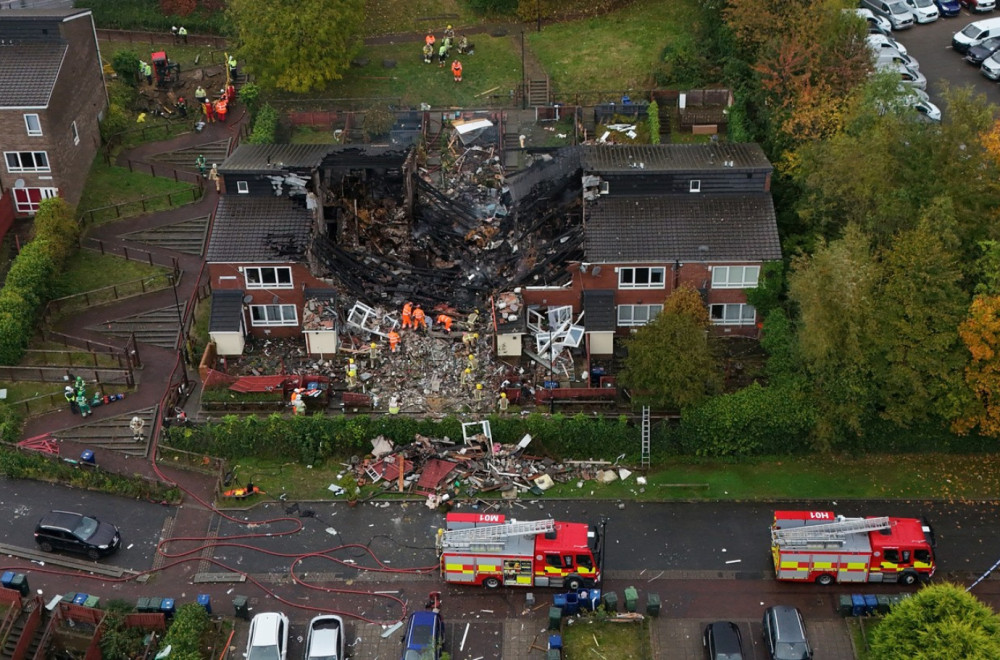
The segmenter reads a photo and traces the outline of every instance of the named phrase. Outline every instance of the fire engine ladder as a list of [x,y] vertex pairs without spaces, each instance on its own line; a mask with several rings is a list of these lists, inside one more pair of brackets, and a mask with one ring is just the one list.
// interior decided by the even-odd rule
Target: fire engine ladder
[[804,545],[812,543],[844,543],[847,535],[851,534],[889,529],[890,525],[888,517],[878,517],[869,519],[857,518],[846,519],[833,523],[784,529],[772,529],[772,542],[779,545]]
[[651,461],[650,426],[650,408],[644,405],[642,409],[641,434],[641,468],[649,468]]
[[550,532],[555,529],[555,522],[552,518],[543,520],[518,522],[442,531],[439,535],[437,544],[439,549],[446,548],[468,548],[475,544],[499,540],[507,537],[531,535]]

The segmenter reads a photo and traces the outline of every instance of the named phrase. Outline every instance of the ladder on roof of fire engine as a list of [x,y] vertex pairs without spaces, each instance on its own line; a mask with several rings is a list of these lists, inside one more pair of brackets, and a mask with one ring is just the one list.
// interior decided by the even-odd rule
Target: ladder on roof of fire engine
[[855,518],[845,519],[832,523],[818,525],[797,527],[786,529],[772,529],[772,541],[777,544],[792,545],[800,545],[818,542],[835,542],[843,543],[849,534],[882,530],[890,527],[889,517],[876,517],[874,518]]
[[551,519],[543,519],[545,520],[517,522],[449,530],[445,530],[440,534],[438,542],[439,547],[457,548],[468,547],[476,543],[494,541],[513,536],[520,536],[551,532],[555,529],[555,520]]
[[650,468],[651,458],[650,431],[650,408],[647,406],[643,406],[642,411],[641,434],[641,467],[646,468]]

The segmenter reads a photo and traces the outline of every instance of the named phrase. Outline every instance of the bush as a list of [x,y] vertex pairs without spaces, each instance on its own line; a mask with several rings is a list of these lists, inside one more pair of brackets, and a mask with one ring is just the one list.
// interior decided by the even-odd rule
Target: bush
[[703,456],[733,456],[738,457],[797,453],[809,447],[807,440],[814,423],[812,410],[807,399],[796,390],[772,387],[763,387],[756,383],[740,391],[715,397],[696,407],[683,411],[678,437],[683,452]]
[[128,129],[131,123],[129,114],[124,107],[116,103],[111,103],[100,126],[100,131],[103,142],[110,143],[115,136]]
[[[46,242],[46,249],[53,260],[56,267],[60,270],[64,267],[68,259],[78,251],[79,245],[80,227],[75,217],[73,208],[63,198],[53,198],[41,204],[35,216],[34,223],[35,236],[44,236],[49,238]],[[58,240],[51,239],[58,236]]]
[[23,425],[23,419],[20,413],[11,405],[4,403],[0,403],[0,442],[8,444],[13,444],[20,438]]
[[111,65],[121,85],[109,84],[109,97],[111,94],[111,88],[120,86],[135,90],[134,89],[139,82],[139,70],[140,58],[133,50],[122,50],[115,53],[112,59]]
[[196,603],[187,603],[179,607],[162,641],[161,648],[171,647],[170,659],[196,660],[203,657],[202,650],[202,638],[208,632],[211,622],[208,614],[204,607]]
[[251,144],[272,144],[275,142],[278,125],[278,113],[271,105],[264,105],[258,113],[253,126],[253,130],[247,141]]
[[198,9],[182,18],[175,14],[161,10],[158,0],[77,0],[75,7],[84,7],[92,9],[95,23],[98,28],[150,30],[163,32],[168,40],[170,28],[174,25],[182,25],[192,34],[228,34],[232,32],[229,22],[219,3],[200,0]]
[[364,137],[369,140],[386,135],[390,132],[396,120],[395,114],[386,107],[380,106],[376,106],[365,111],[362,127]]
[[508,15],[516,13],[518,8],[518,0],[469,0],[469,4],[470,8],[479,13],[492,15],[501,14]]
[[655,145],[660,143],[660,125],[658,103],[654,100],[650,102],[650,103],[647,109],[650,135],[650,143]]
[[261,91],[259,86],[255,83],[251,82],[247,82],[238,90],[238,97],[240,101],[245,107],[250,114],[251,120],[255,119],[260,109],[260,101]]
[[704,84],[706,63],[703,57],[696,51],[694,46],[686,44],[682,45],[670,44],[665,47],[661,54],[661,62],[654,71],[654,79],[659,86],[683,89],[697,87]]

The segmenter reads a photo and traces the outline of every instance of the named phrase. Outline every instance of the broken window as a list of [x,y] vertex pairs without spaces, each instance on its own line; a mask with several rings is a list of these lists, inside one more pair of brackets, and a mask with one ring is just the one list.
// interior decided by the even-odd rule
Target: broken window
[[278,288],[293,288],[291,271],[291,267],[245,267],[244,274],[247,289]]
[[294,304],[281,304],[277,305],[250,305],[251,317],[251,322],[253,326],[294,326],[298,324],[296,308]]
[[665,267],[623,267],[619,269],[619,289],[664,288],[665,284]]

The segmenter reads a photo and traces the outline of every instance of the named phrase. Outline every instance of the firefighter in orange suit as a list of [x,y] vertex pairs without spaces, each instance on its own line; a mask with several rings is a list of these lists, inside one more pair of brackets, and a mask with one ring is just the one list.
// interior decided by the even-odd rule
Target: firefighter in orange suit
[[454,60],[451,68],[452,70],[455,82],[462,82],[462,64],[458,59]]

